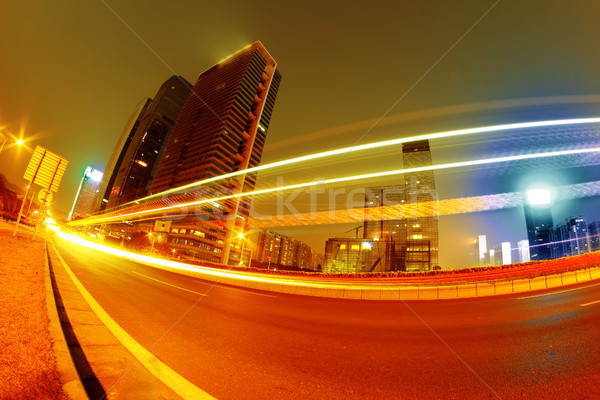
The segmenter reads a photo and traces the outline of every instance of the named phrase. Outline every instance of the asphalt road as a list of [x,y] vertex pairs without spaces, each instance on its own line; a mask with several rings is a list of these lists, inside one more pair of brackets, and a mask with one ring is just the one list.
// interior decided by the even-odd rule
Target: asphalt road
[[594,282],[547,291],[497,297],[435,301],[368,301],[331,299],[269,293],[220,285],[171,273],[74,245],[57,239],[55,243],[61,255],[87,289],[118,324],[153,354],[194,384],[219,399],[543,399],[599,399],[600,392],[600,283]]

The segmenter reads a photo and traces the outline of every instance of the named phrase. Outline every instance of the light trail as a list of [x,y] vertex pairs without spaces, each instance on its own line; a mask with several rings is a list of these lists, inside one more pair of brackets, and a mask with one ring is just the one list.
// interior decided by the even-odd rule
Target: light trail
[[361,174],[338,178],[327,179],[265,189],[255,190],[250,192],[238,193],[212,198],[151,209],[104,217],[95,217],[69,222],[68,225],[73,226],[78,226],[86,224],[97,224],[111,222],[122,221],[133,217],[151,214],[157,214],[172,210],[182,210],[208,203],[212,203],[231,199],[240,198],[283,191],[319,186],[329,184],[340,183],[375,178],[385,177],[402,174],[426,171],[431,171],[506,162],[570,155],[582,154],[600,152],[600,148],[596,148],[561,150],[557,151],[491,158],[412,168],[386,171],[366,174]]
[[575,119],[551,120],[488,126],[432,133],[403,138],[394,139],[326,151],[279,161],[210,178],[195,182],[152,195],[121,205],[123,207],[166,195],[182,191],[232,177],[279,167],[338,155],[391,146],[422,140],[429,140],[459,136],[508,130],[541,127],[595,123],[600,123],[600,118],[581,118]]
[[[249,225],[256,228],[352,223],[358,222],[406,219],[471,213],[496,210],[523,206],[523,201],[521,192],[510,192],[506,193],[427,201],[416,203],[397,204],[373,207],[340,209],[294,213],[279,215],[275,214],[249,218]],[[567,201],[575,199],[600,195],[600,181],[593,181],[584,183],[567,185],[556,188],[558,193],[555,201]]]

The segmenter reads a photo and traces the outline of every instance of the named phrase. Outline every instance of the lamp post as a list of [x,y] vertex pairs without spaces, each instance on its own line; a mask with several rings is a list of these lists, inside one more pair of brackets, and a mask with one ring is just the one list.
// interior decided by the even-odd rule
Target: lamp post
[[238,234],[238,238],[240,239],[241,250],[240,248],[239,263],[241,265],[243,265],[243,261],[242,260],[244,247],[245,243],[243,231]]
[[150,233],[148,234],[151,240],[151,253],[153,253],[155,238],[152,233]]

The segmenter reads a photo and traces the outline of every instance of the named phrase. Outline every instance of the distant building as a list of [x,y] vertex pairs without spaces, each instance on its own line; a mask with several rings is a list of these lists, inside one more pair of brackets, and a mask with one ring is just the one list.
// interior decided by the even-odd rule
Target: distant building
[[589,235],[587,221],[581,216],[577,217],[570,217],[566,219],[564,223],[561,223],[553,227],[551,231],[551,250],[552,258],[559,258],[577,255],[589,252],[592,247],[592,242]]
[[[190,93],[192,85],[181,76],[173,76],[162,85],[153,100],[146,102],[139,112],[133,123],[129,122],[125,131],[117,146],[120,150],[115,162],[116,148],[109,164],[114,163],[111,169],[111,174],[108,178],[99,209],[109,209],[117,206],[146,196],[164,146],[173,128],[184,103]],[[124,134],[127,137],[122,144]]]
[[85,171],[79,186],[71,211],[69,214],[68,219],[70,221],[75,219],[84,218],[92,215],[94,203],[103,174],[102,172],[88,166]]
[[390,256],[389,246],[392,244],[388,241],[373,241],[369,239],[333,238],[326,241],[325,256],[325,263],[323,267],[323,272],[334,273],[352,273],[375,272],[386,271],[386,265],[389,265],[387,257]]
[[588,232],[590,240],[590,251],[596,251],[600,250],[600,221],[595,221],[591,223],[590,223],[588,227]]
[[[232,55],[202,73],[193,87],[193,94],[187,98],[166,145],[150,187],[150,194],[156,194],[202,180],[259,166],[281,78],[276,62],[260,42],[255,42]],[[235,248],[231,251],[237,235],[246,231],[251,197],[211,201],[197,206],[192,213],[178,216],[173,220],[169,242],[182,255],[236,266],[240,260],[240,250]],[[176,202],[194,201],[254,190],[256,174],[242,174],[234,177],[215,181],[201,187],[167,196],[164,200],[167,205],[170,197],[176,198]]]
[[536,189],[527,191],[526,196],[526,201],[524,205],[524,211],[530,249],[530,256],[531,260],[546,260],[551,259],[551,249],[550,244],[551,240],[550,236],[553,225],[550,203],[550,191],[543,189]]
[[529,245],[529,241],[527,240],[522,240],[518,242],[518,246],[519,262],[521,263],[525,263],[530,261]]
[[487,256],[488,252],[486,235],[478,235],[478,238],[474,242],[474,255],[475,259],[474,262],[474,266],[484,266],[488,265]]
[[570,217],[566,219],[566,224],[568,228],[569,235],[569,239],[571,250],[571,255],[578,255],[586,253],[590,251],[590,243],[588,231],[588,226],[586,220],[581,216],[577,217]]
[[[425,271],[430,270],[439,265],[438,234],[438,216],[434,211],[431,215],[421,216],[418,212],[417,207],[426,203],[435,204],[436,200],[435,182],[433,170],[404,173],[402,184],[396,186],[374,187],[366,189],[365,198],[365,208],[383,207],[393,205],[405,205],[405,218],[390,220],[365,220],[364,225],[364,239],[387,242],[389,251],[386,261],[385,270],[416,271]],[[430,149],[428,140],[424,140],[402,144],[403,169],[432,166]]]
[[269,230],[264,230],[259,232],[253,258],[253,265],[270,268],[287,267],[316,270],[323,264],[323,256],[317,253],[307,244],[292,237],[283,235]]
[[571,246],[569,238],[569,228],[566,223],[560,223],[554,226],[553,226],[550,232],[551,250],[551,258],[556,259],[572,255],[571,250]]
[[512,264],[512,262],[511,251],[512,251],[510,242],[502,242],[501,244],[502,264],[503,265],[507,265]]

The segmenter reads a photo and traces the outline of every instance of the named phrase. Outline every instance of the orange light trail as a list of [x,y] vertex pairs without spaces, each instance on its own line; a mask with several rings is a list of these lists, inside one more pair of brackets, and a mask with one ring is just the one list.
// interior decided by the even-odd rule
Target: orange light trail
[[524,160],[600,152],[600,148],[594,148],[565,150],[500,157],[458,162],[413,168],[385,171],[373,173],[356,175],[338,178],[327,179],[271,188],[257,190],[241,193],[236,193],[219,197],[171,205],[157,208],[114,215],[93,217],[69,222],[68,225],[73,226],[79,226],[87,224],[98,224],[110,222],[120,222],[126,220],[131,220],[132,217],[147,216],[154,214],[160,215],[171,210],[186,210],[204,204],[217,202],[225,200],[252,196],[310,187],[320,186],[328,184],[348,182],[367,179],[385,177],[408,173],[432,170],[431,171],[464,167]]

